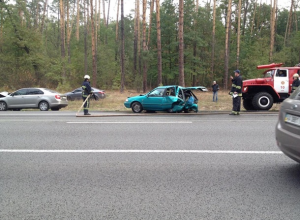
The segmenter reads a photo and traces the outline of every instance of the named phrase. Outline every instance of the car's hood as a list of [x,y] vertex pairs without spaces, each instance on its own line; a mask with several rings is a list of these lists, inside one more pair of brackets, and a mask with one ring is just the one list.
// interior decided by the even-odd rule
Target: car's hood
[[0,93],[0,98],[3,97],[5,97],[9,95],[9,93],[5,91]]
[[205,92],[209,91],[208,90],[206,87],[202,86],[197,86],[195,87],[184,87],[183,90],[199,90]]

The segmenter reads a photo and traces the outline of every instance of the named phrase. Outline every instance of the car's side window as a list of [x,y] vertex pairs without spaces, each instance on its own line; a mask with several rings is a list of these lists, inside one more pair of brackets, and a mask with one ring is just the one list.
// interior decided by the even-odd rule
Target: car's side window
[[291,94],[289,98],[292,99],[296,100],[300,100],[300,87],[299,87],[292,93]]
[[166,91],[166,96],[175,96],[175,88],[173,87],[169,87],[171,88],[167,88]]
[[180,99],[184,99],[183,91],[180,89],[179,90],[178,96]]
[[287,75],[287,71],[285,70],[278,70],[276,74],[276,77],[286,77]]
[[43,91],[42,91],[38,89],[30,89],[27,91],[27,95],[33,95],[44,94]]
[[165,89],[158,88],[160,89],[153,90],[153,91],[149,93],[149,97],[162,97],[164,95]]
[[73,92],[77,93],[78,92],[82,92],[82,90],[81,89],[77,89]]
[[11,94],[14,96],[23,95],[26,95],[27,91],[27,89],[21,89]]

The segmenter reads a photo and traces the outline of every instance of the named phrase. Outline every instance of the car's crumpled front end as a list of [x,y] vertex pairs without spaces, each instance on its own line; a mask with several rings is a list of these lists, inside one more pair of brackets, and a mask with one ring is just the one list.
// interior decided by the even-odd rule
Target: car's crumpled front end
[[9,93],[5,91],[0,93],[0,98],[8,96],[9,94]]

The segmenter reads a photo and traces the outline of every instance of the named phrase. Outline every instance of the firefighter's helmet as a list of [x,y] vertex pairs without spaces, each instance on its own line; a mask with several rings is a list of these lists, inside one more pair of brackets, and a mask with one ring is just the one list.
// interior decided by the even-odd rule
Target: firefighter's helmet
[[296,72],[293,76],[295,78],[299,78],[299,76]]
[[89,75],[85,75],[84,78],[85,79],[90,79],[90,76]]

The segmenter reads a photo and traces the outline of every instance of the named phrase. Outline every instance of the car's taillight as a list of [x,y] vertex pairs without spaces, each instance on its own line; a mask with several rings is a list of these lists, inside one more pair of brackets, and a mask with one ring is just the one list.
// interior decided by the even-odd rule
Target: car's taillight
[[99,94],[104,94],[104,92],[100,91],[99,90]]
[[55,95],[56,100],[57,99],[61,99],[60,95]]

